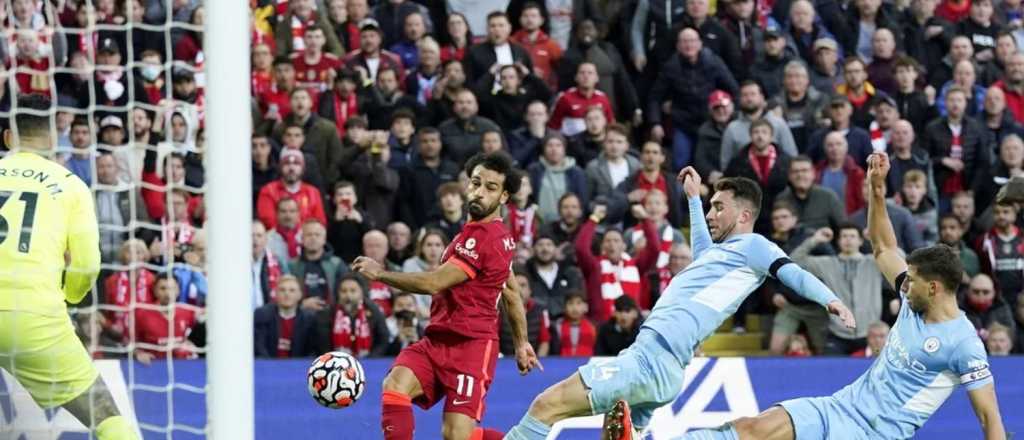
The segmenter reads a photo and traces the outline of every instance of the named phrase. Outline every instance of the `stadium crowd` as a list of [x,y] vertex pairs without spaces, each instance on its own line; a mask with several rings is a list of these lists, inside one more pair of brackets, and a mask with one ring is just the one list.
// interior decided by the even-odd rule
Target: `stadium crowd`
[[[876,150],[890,154],[889,211],[904,252],[940,242],[956,248],[964,265],[961,306],[994,356],[1024,352],[1024,226],[1019,206],[995,204],[993,195],[1010,178],[1024,173],[1024,7],[1019,0],[717,0],[488,0],[252,0],[252,276],[251,304],[238,305],[255,313],[255,355],[262,357],[312,356],[335,348],[363,356],[392,356],[424,334],[431,298],[393,290],[349,272],[351,260],[363,254],[399,272],[436,268],[448,243],[465,223],[462,164],[475,153],[505,150],[523,171],[523,186],[503,210],[518,243],[514,277],[525,298],[530,340],[541,356],[613,355],[630,344],[670,278],[690,264],[687,205],[675,175],[684,165],[698,168],[707,197],[722,176],[745,176],[760,182],[765,197],[756,228],[827,284],[854,313],[859,325],[850,331],[819,307],[770,280],[744,303],[732,320],[732,333],[744,333],[751,313],[764,316],[765,348],[778,355],[876,355],[901,304],[872,259],[865,231],[865,158]],[[77,313],[81,333],[99,357],[122,355],[137,342],[136,359],[201,354],[206,294],[203,187],[209,185],[203,169],[204,136],[203,7],[197,0],[14,0],[0,10],[5,26],[0,112],[9,113],[17,94],[49,94],[57,108],[58,159],[95,189],[106,271],[94,294],[101,313]],[[508,325],[503,323],[502,353],[513,353]]]

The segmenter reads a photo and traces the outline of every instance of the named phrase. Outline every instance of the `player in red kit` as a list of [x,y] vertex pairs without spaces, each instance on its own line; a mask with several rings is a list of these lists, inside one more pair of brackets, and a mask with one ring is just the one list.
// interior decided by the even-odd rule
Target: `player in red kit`
[[411,402],[427,410],[444,398],[443,439],[454,440],[502,438],[500,433],[476,427],[484,412],[484,398],[492,380],[498,352],[498,303],[504,302],[515,336],[516,358],[521,374],[541,365],[527,339],[524,306],[510,271],[516,243],[501,219],[500,209],[519,188],[521,180],[509,157],[501,152],[475,155],[464,167],[471,178],[466,197],[470,220],[445,250],[441,266],[431,272],[419,273],[385,272],[377,261],[361,256],[354,261],[352,269],[371,280],[380,281],[402,291],[433,296],[431,311],[431,323],[426,329],[424,338],[401,351],[383,383],[382,414],[383,437],[387,440],[412,440],[414,424]]

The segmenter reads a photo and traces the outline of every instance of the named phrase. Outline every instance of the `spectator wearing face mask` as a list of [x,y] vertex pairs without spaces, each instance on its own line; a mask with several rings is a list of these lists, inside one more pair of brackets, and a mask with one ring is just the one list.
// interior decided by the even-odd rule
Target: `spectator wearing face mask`
[[385,354],[389,356],[396,356],[406,347],[417,342],[423,337],[425,330],[425,321],[417,316],[417,304],[415,295],[407,292],[398,292],[393,299],[393,309],[391,315],[386,318],[386,323],[390,336],[390,342]]
[[998,290],[990,277],[985,274],[978,274],[971,279],[961,302],[961,308],[966,316],[978,331],[979,335],[984,341],[991,337],[987,329],[994,324],[998,324],[1007,328],[1010,334],[1014,334],[1016,329],[1012,308],[1003,297],[1002,293]]

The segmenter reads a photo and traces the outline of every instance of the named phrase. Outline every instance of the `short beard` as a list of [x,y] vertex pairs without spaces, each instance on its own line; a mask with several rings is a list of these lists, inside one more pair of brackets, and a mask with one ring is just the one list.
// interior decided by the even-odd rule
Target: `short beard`
[[501,204],[497,204],[489,208],[484,207],[479,209],[475,208],[476,204],[467,201],[466,209],[469,213],[471,220],[478,221],[483,219],[487,217],[493,213]]

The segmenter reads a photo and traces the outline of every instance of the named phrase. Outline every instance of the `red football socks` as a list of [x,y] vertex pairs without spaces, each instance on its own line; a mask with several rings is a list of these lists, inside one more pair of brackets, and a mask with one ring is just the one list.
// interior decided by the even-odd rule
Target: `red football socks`
[[384,391],[382,397],[382,414],[381,425],[385,440],[412,440],[414,431],[414,420],[413,411],[411,405],[411,398],[404,394],[392,391]]

